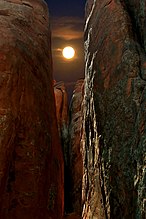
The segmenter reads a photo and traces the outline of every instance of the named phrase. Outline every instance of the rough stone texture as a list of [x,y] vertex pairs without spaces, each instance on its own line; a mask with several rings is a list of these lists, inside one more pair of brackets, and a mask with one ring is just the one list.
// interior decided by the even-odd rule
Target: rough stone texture
[[146,120],[146,43],[145,27],[146,13],[146,4],[144,0],[127,0],[123,1],[115,0],[87,0],[85,32],[85,57],[86,61],[85,76],[84,116],[83,143],[84,169],[82,201],[83,199],[83,218],[114,219],[142,219],[146,218]]
[[146,4],[145,0],[125,0],[123,4],[123,6],[128,13],[131,20],[131,22],[133,27],[136,31],[133,32],[137,38],[140,45],[145,51],[146,49],[146,32],[145,28],[146,20]]
[[61,82],[55,82],[54,85],[55,102],[56,108],[56,112],[58,127],[59,132],[62,145],[64,152],[65,163],[67,166],[68,162],[68,125],[69,121],[68,110],[68,99],[66,90],[64,82],[60,81]]
[[54,91],[55,95],[56,111],[58,126],[59,131],[60,135],[61,142],[63,150],[64,158],[64,176],[65,182],[64,180],[65,196],[65,211],[68,212],[68,210],[70,203],[69,191],[70,189],[70,184],[69,161],[69,154],[68,129],[69,116],[68,115],[68,99],[66,90],[64,82],[61,81],[59,82],[54,81]]
[[82,106],[83,96],[84,80],[82,79],[83,80],[78,80],[75,86],[72,99],[71,101],[70,112],[70,116],[69,135],[69,139],[70,139],[69,143],[70,151],[69,150],[70,164],[71,184],[71,190],[70,188],[71,196],[72,210],[80,215],[81,215],[82,207],[81,202],[82,204],[82,186],[83,168],[82,147],[81,143],[82,131],[82,123],[83,125],[82,118]]
[[52,80],[52,61],[50,47],[50,34],[47,7],[43,0],[1,0],[0,3],[0,218],[7,219],[38,219],[42,218],[47,219],[61,219],[63,215],[63,160],[57,127],[55,111],[55,105]]
[[65,127],[65,131],[68,127],[68,101],[66,89],[64,83],[64,82],[60,81],[62,82],[54,82],[54,87],[55,99],[56,107],[56,111],[58,126],[60,132],[64,132],[63,130]]

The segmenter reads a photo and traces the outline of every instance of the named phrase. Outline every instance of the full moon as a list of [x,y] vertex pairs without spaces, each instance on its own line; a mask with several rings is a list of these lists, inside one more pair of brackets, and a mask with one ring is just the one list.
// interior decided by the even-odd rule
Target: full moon
[[68,46],[64,48],[62,52],[63,56],[67,59],[72,59],[74,56],[75,55],[75,51],[72,47]]

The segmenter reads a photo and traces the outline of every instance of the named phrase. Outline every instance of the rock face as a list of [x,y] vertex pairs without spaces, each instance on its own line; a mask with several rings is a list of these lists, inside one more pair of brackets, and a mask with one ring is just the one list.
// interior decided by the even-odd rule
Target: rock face
[[59,135],[60,133],[60,138],[63,150],[64,158],[64,176],[65,182],[64,180],[65,196],[65,210],[67,213],[70,205],[69,189],[70,191],[70,182],[69,163],[69,148],[68,124],[69,120],[68,122],[69,115],[68,117],[68,101],[67,94],[64,82],[60,81],[62,82],[54,82],[55,104],[56,102],[56,112],[58,125]]
[[82,198],[83,204],[83,218],[114,219],[132,218],[143,219],[146,217],[146,170],[145,168],[146,162],[146,92],[146,35],[144,26],[146,19],[146,5],[144,0],[131,0],[117,1],[113,0],[109,1],[105,0],[87,0],[86,14],[85,37],[85,57],[86,61],[85,78],[84,114],[83,145],[83,157],[84,161],[83,180],[83,194]]
[[83,169],[82,148],[81,142],[82,132],[82,118],[83,120],[82,113],[82,104],[83,96],[84,80],[80,80],[76,83],[75,87],[70,108],[70,115],[69,136],[69,140],[70,138],[69,145],[70,168],[71,180],[71,188],[70,190],[71,194],[70,198],[71,198],[72,207],[72,211],[78,213],[78,215],[81,215],[82,209],[82,204],[81,206],[82,200],[82,185]]
[[52,80],[52,61],[50,47],[50,35],[47,6],[42,0],[1,0],[0,3],[0,130],[0,214],[0,218],[7,219],[38,219],[42,218],[47,219],[58,219],[63,217],[63,160],[57,127],[55,111],[55,105]]
[[67,134],[65,133],[68,128],[68,101],[66,89],[64,83],[64,82],[60,81],[62,82],[55,82],[54,85],[55,100],[56,106],[56,113],[57,117],[58,127],[60,134],[60,135],[64,135],[67,136]]

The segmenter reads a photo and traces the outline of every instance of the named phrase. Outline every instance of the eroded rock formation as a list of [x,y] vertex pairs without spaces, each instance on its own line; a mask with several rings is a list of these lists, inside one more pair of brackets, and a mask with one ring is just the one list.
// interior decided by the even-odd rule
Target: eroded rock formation
[[47,219],[61,219],[63,215],[63,180],[63,160],[57,127],[57,122],[55,112],[55,105],[52,80],[52,61],[50,47],[50,34],[47,5],[42,0],[1,0],[0,3],[0,130],[0,218],[7,219],[38,219],[42,218]]
[[[61,132],[65,132],[64,130],[68,129],[68,101],[66,89],[64,84],[65,83],[61,81],[59,82],[54,82],[54,91],[55,95],[56,111],[58,124],[58,128],[60,132],[60,136],[61,134]],[[66,135],[68,134],[63,134]]]
[[82,209],[82,188],[83,168],[82,147],[81,143],[82,133],[83,116],[82,115],[82,104],[84,92],[84,80],[82,79],[83,80],[78,80],[75,86],[74,90],[71,104],[70,109],[70,115],[69,136],[69,152],[71,181],[71,186],[70,191],[71,195],[70,195],[72,206],[72,211],[78,213],[78,215],[81,215]]
[[145,190],[146,184],[146,171],[145,167],[146,153],[145,149],[146,141],[146,53],[145,44],[146,40],[144,24],[146,19],[146,6],[144,0],[141,1],[137,0],[133,1],[127,0],[123,1],[89,0],[87,2],[86,14],[85,37],[85,57],[86,61],[85,78],[84,117],[84,126],[83,137],[84,141],[83,148],[84,169],[83,186],[83,218],[90,219],[90,218],[107,219],[139,218],[144,219],[146,216],[146,194]]
[[68,212],[70,207],[70,198],[69,194],[70,188],[70,183],[69,156],[69,144],[68,125],[69,121],[68,108],[68,99],[66,89],[64,82],[60,81],[61,82],[54,82],[54,91],[55,95],[56,111],[58,126],[58,128],[60,136],[64,158],[64,179],[65,197],[65,212]]
[[[67,94],[63,83],[56,83],[53,91],[52,64],[49,23],[47,7],[43,0],[0,0],[0,131],[0,218],[7,219],[62,219],[64,211],[64,168],[65,170],[65,212],[74,212],[65,216],[65,218],[80,218],[81,213],[83,219],[146,219],[146,171],[145,167],[146,155],[146,44],[146,33],[145,29],[146,17],[146,5],[144,0],[88,0],[86,7],[85,42],[85,81],[81,80],[77,82],[73,96],[70,113],[70,124],[68,129],[68,111]],[[65,165],[63,161],[62,148],[64,152]]]

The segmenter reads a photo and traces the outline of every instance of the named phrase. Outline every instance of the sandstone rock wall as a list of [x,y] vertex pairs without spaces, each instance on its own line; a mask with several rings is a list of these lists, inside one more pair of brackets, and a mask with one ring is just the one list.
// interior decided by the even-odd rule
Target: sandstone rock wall
[[70,204],[70,198],[69,194],[70,188],[70,184],[69,161],[69,136],[68,127],[69,123],[68,106],[68,101],[66,88],[64,82],[60,81],[61,82],[55,82],[54,85],[55,100],[56,106],[56,111],[58,126],[59,134],[61,142],[63,152],[64,160],[64,186],[65,198],[64,196],[65,204],[65,212],[67,212],[69,208]]
[[47,7],[43,0],[1,0],[0,3],[0,218],[7,219],[37,219],[44,218],[61,219],[63,215],[63,160],[57,127],[52,79],[52,65],[49,24]]
[[85,59],[86,63],[85,72],[84,120],[83,145],[84,166],[83,188],[83,218],[114,219],[144,219],[146,216],[146,194],[145,190],[146,184],[146,171],[145,167],[146,155],[146,73],[145,25],[146,9],[145,1],[136,0],[132,1],[128,0],[123,1],[109,0],[87,0],[85,32]]
[[82,126],[83,122],[82,109],[82,104],[84,92],[84,80],[82,79],[77,81],[74,90],[70,107],[70,115],[69,136],[69,140],[70,138],[69,145],[69,150],[70,168],[71,182],[70,191],[71,195],[72,211],[78,213],[78,215],[81,215],[82,209],[82,187],[83,167],[82,146],[81,142],[82,134]]
[[68,129],[68,101],[66,89],[64,84],[65,83],[61,81],[59,82],[54,82],[54,91],[55,95],[56,111],[58,126],[58,128],[60,132],[60,136],[62,131],[63,133],[63,128]]
[[64,82],[60,81],[61,82],[56,82],[54,85],[55,103],[56,107],[56,111],[58,127],[59,132],[63,150],[64,154],[65,163],[67,166],[69,157],[68,152],[68,147],[69,149],[68,142],[68,125],[69,121],[68,108],[68,101],[67,92],[65,87]]

